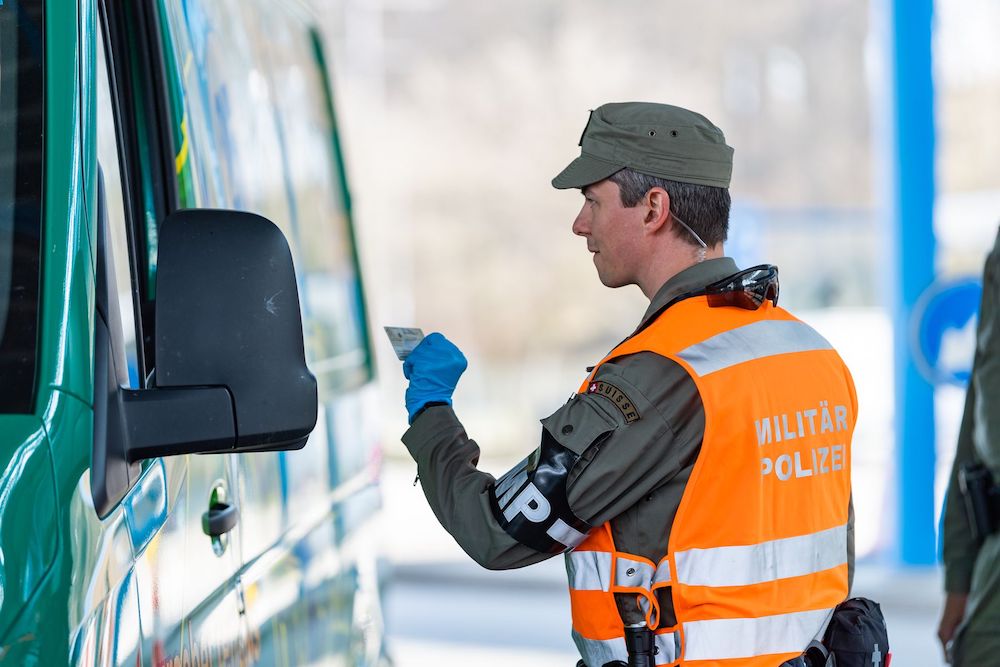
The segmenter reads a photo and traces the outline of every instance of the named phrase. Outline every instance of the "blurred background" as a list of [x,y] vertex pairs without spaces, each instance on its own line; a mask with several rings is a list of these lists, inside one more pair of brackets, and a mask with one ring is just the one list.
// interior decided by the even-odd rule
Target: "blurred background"
[[[975,288],[1000,219],[1000,124],[1000,5],[993,0],[937,0],[927,24],[932,61],[921,60],[886,0],[645,1],[539,0],[475,3],[458,0],[311,0],[325,28],[384,399],[383,555],[392,577],[386,594],[388,630],[397,664],[574,664],[562,565],[559,559],[520,572],[490,573],[472,564],[437,524],[412,479],[415,467],[398,440],[406,427],[402,373],[380,327],[394,325],[443,331],[463,349],[471,364],[455,395],[456,410],[483,451],[482,468],[498,476],[539,444],[539,420],[561,406],[590,366],[637,324],[647,304],[637,287],[609,290],[599,283],[584,241],[569,230],[581,202],[579,193],[553,190],[548,181],[572,159],[589,110],[607,101],[647,100],[681,105],[702,112],[722,128],[736,152],[729,252],[743,267],[767,261],[781,268],[781,303],[820,330],[840,350],[855,376],[861,405],[853,457],[859,567],[856,589],[884,602],[897,666],[942,665],[935,637],[941,599],[936,528],[955,444],[974,343],[974,298],[945,299],[941,316],[927,305],[954,286]],[[918,127],[910,154],[893,139],[900,127]],[[899,92],[926,82],[933,97],[917,101]],[[918,372],[899,375],[896,353]],[[907,255],[921,265],[907,270]]]

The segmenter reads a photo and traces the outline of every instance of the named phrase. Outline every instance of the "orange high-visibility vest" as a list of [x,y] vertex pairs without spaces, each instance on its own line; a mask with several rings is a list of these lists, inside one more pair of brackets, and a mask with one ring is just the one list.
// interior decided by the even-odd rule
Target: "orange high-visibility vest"
[[[756,311],[730,307],[709,308],[706,297],[691,297],[671,306],[644,330],[620,344],[602,362],[646,350],[680,363],[695,382],[705,409],[705,430],[701,448],[671,528],[667,554],[659,563],[616,550],[609,523],[595,529],[584,542],[566,554],[575,641],[588,667],[598,667],[612,660],[627,661],[623,624],[613,598],[615,593],[634,593],[655,633],[656,664],[698,667],[773,667],[803,652],[811,640],[822,637],[834,607],[848,596],[847,534],[850,493],[850,447],[858,403],[850,373],[839,355],[822,336],[784,310],[766,302]],[[668,586],[678,623],[662,627],[654,591]],[[600,363],[578,391],[587,391]]]

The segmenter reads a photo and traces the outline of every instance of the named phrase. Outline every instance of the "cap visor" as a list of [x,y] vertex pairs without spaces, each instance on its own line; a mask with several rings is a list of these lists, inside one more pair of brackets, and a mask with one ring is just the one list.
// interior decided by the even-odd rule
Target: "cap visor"
[[553,188],[560,189],[581,188],[604,179],[625,167],[623,165],[602,160],[582,153],[552,180]]

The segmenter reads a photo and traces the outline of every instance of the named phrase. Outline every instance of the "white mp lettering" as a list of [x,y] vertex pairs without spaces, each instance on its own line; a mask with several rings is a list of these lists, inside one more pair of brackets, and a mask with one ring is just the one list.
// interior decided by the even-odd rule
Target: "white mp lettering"
[[526,519],[535,523],[539,523],[548,517],[551,511],[551,507],[549,502],[533,483],[529,483],[518,495],[504,511],[504,517],[509,522],[513,520],[517,514],[523,514]]
[[783,454],[776,459],[775,466],[775,472],[778,478],[782,481],[786,481],[791,477],[792,471],[792,461],[791,456],[787,454]]

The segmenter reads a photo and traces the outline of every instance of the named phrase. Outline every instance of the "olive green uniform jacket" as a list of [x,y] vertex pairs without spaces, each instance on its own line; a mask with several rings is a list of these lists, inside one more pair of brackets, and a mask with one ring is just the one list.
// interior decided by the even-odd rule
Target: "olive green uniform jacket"
[[978,326],[975,358],[952,472],[947,494],[943,522],[943,555],[945,570],[945,588],[948,593],[969,593],[964,622],[957,631],[954,650],[954,665],[977,665],[1000,664],[1000,533],[994,533],[979,544],[973,542],[959,487],[958,472],[964,464],[982,463],[990,470],[995,482],[1000,482],[1000,321],[997,316],[1000,305],[1000,234],[986,261],[983,279],[983,291]]
[[[621,390],[636,408],[640,419],[628,422],[608,398],[598,393],[575,395],[552,415],[542,421],[542,425],[555,440],[572,451],[585,452],[569,472],[566,493],[572,512],[593,527],[610,520],[617,549],[659,562],[667,553],[670,529],[702,443],[705,422],[704,407],[693,380],[680,365],[655,353],[641,352],[602,364],[595,378]],[[490,495],[494,477],[477,469],[480,448],[470,439],[450,406],[433,406],[420,413],[402,439],[417,464],[417,470],[426,498],[441,524],[476,562],[490,569],[518,568],[552,557],[513,540],[497,522],[491,510]],[[737,265],[728,257],[695,264],[667,281],[653,298],[636,331],[641,330],[669,301],[738,272]],[[633,596],[618,596],[618,606],[626,625],[645,620]],[[608,417],[616,419],[616,429],[598,446],[573,440],[604,432]],[[660,598],[662,623],[674,623],[671,600]],[[853,513],[848,532],[849,571],[853,573]],[[562,428],[567,424],[577,425],[572,429]]]

